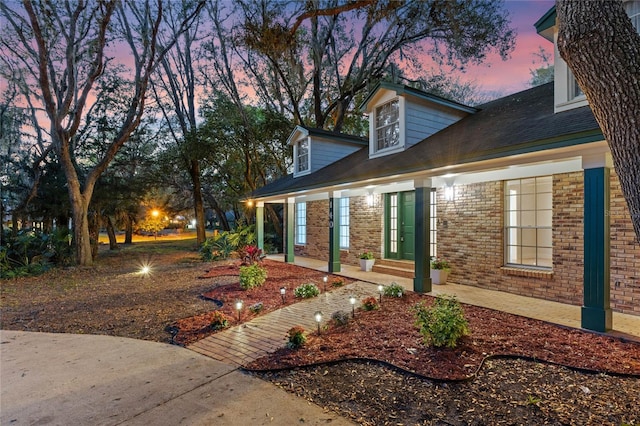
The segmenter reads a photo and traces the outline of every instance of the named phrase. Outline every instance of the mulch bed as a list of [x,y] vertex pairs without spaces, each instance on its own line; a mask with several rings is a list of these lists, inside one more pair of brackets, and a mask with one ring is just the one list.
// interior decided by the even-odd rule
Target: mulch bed
[[[229,264],[217,266],[207,271],[201,278],[212,281],[211,288],[201,294],[202,299],[222,302],[222,306],[218,310],[224,313],[228,318],[230,325],[235,325],[249,321],[259,315],[262,315],[300,301],[294,298],[294,289],[304,283],[315,283],[322,293],[326,289],[322,278],[327,277],[327,291],[331,290],[334,282],[339,281],[346,285],[355,280],[315,270],[291,265],[275,261],[265,260],[260,263],[267,271],[267,279],[262,286],[247,290],[241,289],[239,281],[239,261]],[[168,328],[174,331],[173,343],[181,345],[188,345],[217,331],[209,327],[215,311],[211,311],[197,316],[181,319],[171,324]],[[242,300],[243,306],[239,321],[235,304],[236,300]],[[262,309],[257,313],[252,312],[249,307],[262,302]],[[281,287],[285,287],[285,298],[284,303],[280,293]]]
[[479,307],[463,304],[472,335],[463,338],[455,349],[426,346],[417,328],[411,307],[420,302],[430,305],[433,301],[432,297],[409,292],[401,298],[384,298],[380,309],[371,311],[358,311],[355,318],[345,326],[332,325],[319,336],[315,333],[309,333],[306,345],[296,350],[283,348],[248,365],[248,369],[278,369],[355,358],[374,359],[385,362],[413,373],[439,380],[458,380],[467,378],[476,372],[485,358],[499,355],[516,356],[548,362],[584,370],[614,374],[640,374],[640,344],[579,330],[562,327],[537,320]]

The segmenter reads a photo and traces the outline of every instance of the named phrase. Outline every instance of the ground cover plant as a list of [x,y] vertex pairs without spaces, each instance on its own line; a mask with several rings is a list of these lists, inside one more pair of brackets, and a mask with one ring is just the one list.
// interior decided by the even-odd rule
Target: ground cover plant
[[[354,319],[349,311],[329,320],[321,336],[309,329],[304,344],[293,351],[284,347],[251,367],[287,369],[252,373],[363,425],[406,424],[460,425],[501,424],[640,424],[640,378],[616,375],[640,373],[640,345],[486,309],[462,304],[471,334],[460,339],[456,348],[433,348],[424,344],[411,308],[421,301],[430,307],[434,299],[407,291],[401,298],[384,295],[378,309],[367,311],[358,308]],[[321,290],[324,273],[268,260],[262,262],[269,276],[262,286],[243,291],[239,283],[239,259],[203,264],[194,241],[150,241],[111,252],[101,247],[95,267],[54,269],[39,276],[0,281],[0,308],[1,328],[34,331],[105,334],[166,342],[183,337],[185,344],[215,332],[215,328],[239,324],[233,302],[242,298],[245,308],[241,314],[240,323],[297,301],[293,293],[299,285],[315,281]],[[525,357],[521,359],[484,359],[491,354],[515,354]],[[139,273],[142,264],[152,264],[148,277]],[[284,303],[279,290],[282,286],[286,290]],[[359,358],[370,361],[333,361]],[[310,368],[302,365],[321,362]],[[339,277],[329,276],[329,284]],[[220,309],[214,300],[224,303]],[[261,303],[262,309],[250,309]]]

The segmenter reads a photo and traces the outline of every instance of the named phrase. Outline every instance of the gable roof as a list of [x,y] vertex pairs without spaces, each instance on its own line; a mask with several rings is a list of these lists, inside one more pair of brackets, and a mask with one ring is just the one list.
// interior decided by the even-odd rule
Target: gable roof
[[295,135],[299,133],[308,136],[316,137],[340,142],[344,142],[363,146],[368,145],[368,141],[366,138],[328,130],[297,125],[290,135],[287,141],[287,145],[291,145],[296,141]]
[[368,149],[364,148],[311,174],[294,180],[290,174],[253,192],[252,197],[267,197],[307,189],[314,189],[375,178],[415,172],[455,165],[568,146],[578,145],[604,139],[590,108],[586,106],[554,114],[554,90],[552,82],[504,97],[480,106],[480,111],[468,116],[402,152],[384,157],[369,159]]
[[475,113],[479,109],[435,95],[426,92],[409,86],[382,81],[381,80],[364,100],[360,108],[363,112],[368,110],[368,105],[375,97],[378,93],[380,89],[384,89],[396,92],[397,95],[406,95],[458,110],[469,113]]

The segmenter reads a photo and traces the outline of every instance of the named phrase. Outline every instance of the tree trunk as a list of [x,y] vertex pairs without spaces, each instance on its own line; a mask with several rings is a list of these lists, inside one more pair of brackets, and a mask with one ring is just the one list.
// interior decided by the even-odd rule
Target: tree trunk
[[125,239],[124,244],[127,245],[131,245],[132,243],[133,227],[133,219],[131,215],[127,214],[125,218]]
[[83,266],[91,266],[93,260],[91,254],[91,245],[88,220],[88,206],[84,203],[84,199],[78,189],[77,194],[72,190],[70,185],[69,193],[72,210],[73,223],[74,245],[76,253],[76,264]]
[[269,204],[265,206],[265,210],[266,210],[271,221],[274,226],[275,231],[279,237],[283,237],[283,235],[282,222],[280,217],[277,213],[273,207],[273,206]]
[[97,213],[92,211],[88,216],[89,229],[90,241],[90,245],[91,255],[92,261],[97,258],[98,250],[99,235],[100,223],[100,217]]
[[637,240],[640,242],[640,162],[640,81],[638,77],[640,66],[640,38],[619,1],[597,0],[588,1],[574,0],[557,0],[557,16],[559,24],[558,43],[559,52],[568,65],[586,96],[611,150],[614,166],[620,180],[621,188],[629,209]]
[[197,244],[200,245],[204,243],[206,239],[204,206],[202,192],[199,161],[196,158],[190,161],[189,173],[192,180],[196,223]]
[[114,250],[118,249],[117,241],[115,231],[111,217],[107,215],[106,218],[107,219],[106,228],[109,240],[109,244],[110,250]]

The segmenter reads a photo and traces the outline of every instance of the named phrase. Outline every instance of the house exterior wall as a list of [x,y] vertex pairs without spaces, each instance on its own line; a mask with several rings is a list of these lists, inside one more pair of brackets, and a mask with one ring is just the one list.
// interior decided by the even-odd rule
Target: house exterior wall
[[[365,251],[373,251],[376,258],[382,258],[383,202],[378,194],[378,202],[375,206],[369,207],[365,196],[349,198],[350,222],[350,246],[348,250],[341,250],[341,263],[359,265],[359,254]],[[307,202],[307,245],[295,245],[295,255],[306,256],[321,260],[328,261],[329,245],[328,213],[329,205],[328,200]]]
[[622,195],[618,178],[616,174],[612,169],[611,174],[610,230],[611,244],[611,304],[618,310],[625,313],[640,315],[640,245],[637,241],[626,202]]
[[[576,305],[583,304],[583,234],[584,183],[582,171],[553,175],[553,272],[504,267],[504,181],[497,181],[456,186],[456,201],[445,201],[443,188],[437,189],[437,220],[438,256],[448,259],[452,266],[450,281],[458,284],[474,286]],[[640,246],[637,242],[626,203],[621,193],[617,175],[612,170],[610,215],[611,237],[611,306],[616,311],[640,316]],[[377,259],[383,257],[384,209],[382,199],[378,198],[376,206],[368,207],[366,197],[350,197],[350,246],[348,250],[341,250],[341,263],[359,265],[358,254],[364,251],[373,251]],[[295,245],[295,254],[328,261],[329,245],[328,214],[328,200],[307,202],[307,245]]]
[[405,119],[406,148],[418,143],[424,139],[458,121],[466,115],[465,113],[434,104],[427,105],[407,100],[406,104]]
[[[451,262],[452,266],[450,281],[459,284],[475,286],[581,306],[583,299],[583,223],[584,189],[582,172],[553,175],[553,266],[553,272],[538,271],[504,267],[504,185],[502,181],[456,186],[456,200],[452,202],[445,201],[443,191],[439,188],[437,193],[438,211],[438,254]],[[617,177],[612,172],[611,213],[611,305],[614,310],[626,313],[640,315],[640,247],[634,240],[634,234],[626,204],[620,193]]]
[[311,144],[312,154],[310,158],[311,163],[310,167],[312,173],[322,168],[351,154],[364,147],[354,144],[340,143],[328,140],[316,138],[311,138]]

